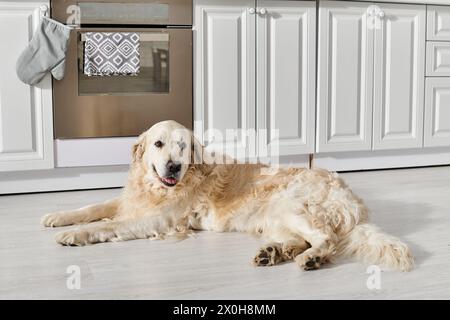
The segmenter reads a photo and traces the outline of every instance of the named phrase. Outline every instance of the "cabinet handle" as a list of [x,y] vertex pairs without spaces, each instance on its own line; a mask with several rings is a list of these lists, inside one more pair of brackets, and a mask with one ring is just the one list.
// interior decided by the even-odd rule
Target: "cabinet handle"
[[250,14],[255,14],[256,12],[254,8],[249,8],[248,11]]
[[41,5],[40,7],[40,11],[46,16],[47,16],[49,9],[50,8],[46,5]]
[[267,10],[265,8],[261,8],[259,11],[259,14],[264,15],[268,14],[267,13]]
[[383,18],[385,14],[384,15],[384,11],[378,6],[376,5],[372,5],[368,7],[367,11],[367,15],[370,17],[376,17]]

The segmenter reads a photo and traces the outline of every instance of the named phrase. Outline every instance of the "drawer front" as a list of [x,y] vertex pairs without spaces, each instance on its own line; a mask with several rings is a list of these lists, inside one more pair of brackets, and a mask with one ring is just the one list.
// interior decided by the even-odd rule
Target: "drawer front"
[[450,42],[427,42],[427,76],[450,76]]
[[426,95],[424,143],[425,147],[450,146],[450,78],[426,78]]
[[450,6],[427,6],[427,36],[427,40],[450,41]]

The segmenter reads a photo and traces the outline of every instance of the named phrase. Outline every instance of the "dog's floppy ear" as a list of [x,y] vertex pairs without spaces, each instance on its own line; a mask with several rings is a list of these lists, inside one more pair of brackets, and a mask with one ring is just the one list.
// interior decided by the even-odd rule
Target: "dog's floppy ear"
[[202,164],[203,162],[203,152],[204,148],[202,144],[200,142],[195,136],[196,135],[192,134],[191,142],[191,163],[194,164]]
[[134,163],[141,160],[145,151],[146,139],[146,133],[144,133],[140,135],[137,141],[133,146],[132,151],[132,162]]

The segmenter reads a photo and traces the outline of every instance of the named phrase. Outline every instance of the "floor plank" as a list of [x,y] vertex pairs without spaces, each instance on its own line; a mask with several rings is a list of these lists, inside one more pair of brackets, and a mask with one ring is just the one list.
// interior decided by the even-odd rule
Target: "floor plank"
[[[295,264],[289,263],[270,268],[254,268],[249,264],[261,241],[244,234],[217,234],[204,232],[184,241],[159,241],[141,240],[122,243],[104,244],[82,248],[60,247],[52,240],[56,230],[43,229],[39,224],[39,217],[49,211],[74,208],[113,197],[120,193],[119,189],[4,196],[0,196],[0,299],[30,298],[39,299],[57,298],[62,299],[166,299],[330,299],[334,298],[355,299],[439,299],[450,299],[450,167],[428,168],[348,173],[341,174],[349,184],[366,202],[372,211],[372,220],[385,230],[405,240],[411,247],[416,257],[417,268],[409,273],[383,271],[381,275],[381,290],[368,290],[366,283],[369,276],[364,265],[352,262],[342,262],[314,272],[305,272],[298,269]],[[70,265],[79,266],[81,271],[81,289],[69,290],[65,284],[69,276],[66,272]]]

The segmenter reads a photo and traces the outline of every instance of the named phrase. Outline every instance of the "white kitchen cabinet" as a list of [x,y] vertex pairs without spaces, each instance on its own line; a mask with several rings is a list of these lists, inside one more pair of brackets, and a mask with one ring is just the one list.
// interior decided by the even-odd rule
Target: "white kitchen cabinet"
[[444,41],[450,41],[450,6],[435,6],[429,5],[427,9],[427,40]]
[[[308,154],[314,152],[315,74],[316,1],[300,1],[196,0],[194,22],[196,86],[194,114],[196,135],[202,138],[205,145],[239,158],[243,156],[266,158],[270,152],[277,152],[281,155],[297,155]],[[227,137],[226,132],[231,129],[256,130],[244,140],[244,136]],[[222,139],[215,139],[210,130],[218,132]]]
[[428,78],[426,81],[426,93],[425,116],[425,120],[424,141],[425,147],[437,147],[450,146],[450,78]]
[[[255,6],[255,0],[196,0],[194,13],[195,81],[195,90],[194,124],[195,132],[207,147],[225,152],[238,157],[252,156],[248,151],[249,142],[244,134],[231,135],[229,130],[241,130],[246,131],[255,129],[255,87],[256,83],[255,68],[255,23],[256,15],[248,11]],[[255,147],[256,140],[250,142]]]
[[450,42],[436,42],[428,41],[426,54],[427,58],[426,65],[426,75],[429,77],[439,76],[443,76],[450,77]]
[[426,6],[416,5],[323,1],[320,6],[319,30],[318,113],[317,123],[318,131],[317,152],[380,150],[422,147],[423,135],[424,84],[425,70],[425,52]]
[[373,150],[412,148],[421,148],[423,143],[424,80],[425,74],[425,54],[426,6],[417,5],[377,4],[383,15],[375,26],[374,83],[374,99],[373,116],[374,120],[373,137]]
[[315,93],[316,3],[312,1],[271,1],[263,0],[257,2],[257,127],[267,134],[266,139],[259,140],[259,154],[269,153],[270,148],[276,148],[270,152],[279,152],[281,156],[314,153]]
[[0,171],[18,171],[53,168],[53,134],[51,80],[49,76],[36,86],[31,87],[20,82],[16,75],[15,68],[16,60],[31,38],[35,29],[38,25],[42,14],[39,9],[40,5],[49,3],[29,2],[20,2],[16,3],[0,2],[0,38],[3,44],[0,54]]
[[367,11],[369,4],[365,3],[337,1],[321,1],[319,11],[318,75],[317,130],[318,135],[317,144],[317,151],[322,152],[370,150],[372,146],[372,117],[373,95],[373,75],[374,31],[371,26]]

